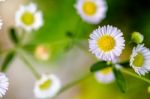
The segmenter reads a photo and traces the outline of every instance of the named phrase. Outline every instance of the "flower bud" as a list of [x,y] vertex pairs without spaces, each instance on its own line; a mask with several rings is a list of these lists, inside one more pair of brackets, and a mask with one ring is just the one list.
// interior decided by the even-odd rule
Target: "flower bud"
[[132,41],[133,42],[137,44],[139,44],[143,42],[144,37],[141,33],[137,32],[133,32],[132,35],[131,39]]
[[40,60],[45,61],[47,61],[48,60],[50,56],[50,52],[47,46],[41,45],[40,45],[36,47],[35,52],[35,57]]

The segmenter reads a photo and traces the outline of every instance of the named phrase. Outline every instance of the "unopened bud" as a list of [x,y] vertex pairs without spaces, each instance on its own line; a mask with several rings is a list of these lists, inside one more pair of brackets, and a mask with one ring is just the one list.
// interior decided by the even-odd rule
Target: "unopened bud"
[[143,42],[144,37],[141,33],[137,32],[133,32],[132,35],[131,39],[134,43],[139,44]]

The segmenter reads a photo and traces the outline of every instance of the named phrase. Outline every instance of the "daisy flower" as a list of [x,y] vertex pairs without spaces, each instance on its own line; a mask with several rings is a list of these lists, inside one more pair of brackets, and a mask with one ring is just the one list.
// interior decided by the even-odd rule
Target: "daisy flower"
[[136,46],[138,47],[134,47],[132,53],[130,57],[130,65],[135,71],[137,73],[140,75],[145,75],[146,72],[147,74],[150,70],[150,50],[148,48],[144,47],[144,44],[140,45]]
[[113,82],[115,79],[115,77],[113,73],[112,67],[109,67],[105,68],[95,73],[95,77],[98,82],[105,83],[105,84]]
[[49,50],[46,46],[42,45],[41,45],[37,46],[37,48],[35,50],[35,57],[40,60],[44,60],[44,61],[48,60],[50,55],[49,56],[50,52],[49,54]]
[[78,13],[84,21],[85,21],[92,24],[98,24],[101,20],[105,18],[106,14],[107,7],[106,4],[105,0],[77,0],[77,2],[75,6],[76,9]]
[[8,89],[9,84],[8,79],[5,74],[1,73],[0,74],[0,97],[2,98],[4,94],[5,96],[6,92]]
[[39,98],[52,98],[60,91],[61,85],[59,78],[58,78],[54,75],[53,74],[49,75],[44,75],[46,74],[42,75],[41,79],[38,80],[35,85],[34,92],[36,97]]
[[3,23],[1,19],[0,20],[0,30],[2,27]]
[[41,11],[37,11],[37,6],[33,3],[28,4],[30,5],[24,5],[20,6],[19,10],[16,12],[15,18],[16,24],[17,26],[22,28],[29,32],[32,30],[36,30],[40,28],[43,24],[43,18],[42,13]]
[[114,59],[115,61],[117,57],[121,55],[123,48],[124,50],[125,43],[124,45],[125,41],[123,37],[122,38],[123,34],[120,30],[115,27],[109,25],[105,26],[104,26],[93,31],[94,32],[90,35],[89,44],[89,48],[92,53],[96,55],[97,58],[105,61],[112,61],[113,63]]

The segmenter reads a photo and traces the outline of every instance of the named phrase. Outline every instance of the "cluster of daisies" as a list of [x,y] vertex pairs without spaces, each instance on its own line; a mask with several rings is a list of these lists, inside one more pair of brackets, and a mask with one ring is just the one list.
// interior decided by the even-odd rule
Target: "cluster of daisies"
[[[108,26],[99,27],[98,29],[94,30],[90,36],[89,43],[89,48],[92,53],[100,60],[101,60],[114,63],[117,67],[121,65],[117,64],[119,61],[119,57],[124,49],[125,47],[125,42],[122,31],[121,30],[113,26],[107,25]],[[76,8],[78,13],[85,22],[92,24],[98,24],[105,18],[107,10],[107,5],[105,0],[77,0],[75,7]],[[140,75],[144,75],[150,71],[149,60],[150,62],[150,51],[148,48],[144,47],[144,44],[142,44],[144,37],[140,33],[136,32],[135,31],[132,35],[132,39],[131,37],[132,42],[136,43],[137,45],[138,46],[134,47],[130,58],[130,65],[135,71],[137,73]],[[95,76],[97,80],[101,82],[108,83],[114,81],[115,78],[111,67],[107,67],[109,68],[105,68],[105,69],[95,73]]]
[[[110,62],[114,64],[117,69],[121,69],[121,65],[119,65],[119,57],[122,53],[125,47],[125,42],[122,31],[121,30],[113,26],[107,25],[108,26],[99,27],[98,29],[94,30],[90,36],[89,43],[89,48],[92,53],[100,60]],[[105,0],[77,0],[75,7],[78,13],[84,21],[85,21],[90,24],[98,24],[105,18],[107,10],[107,5]],[[138,46],[134,47],[132,53],[130,57],[130,66],[134,69],[136,73],[140,75],[144,75],[150,71],[149,60],[150,62],[150,51],[148,48],[144,47],[144,44],[142,44],[144,38],[143,35],[137,32],[134,32],[132,35],[131,39],[132,43],[136,43],[137,45]],[[98,81],[104,83],[109,83],[115,80],[115,78],[112,67],[108,67],[106,68],[101,70],[95,73],[95,76]]]
[[[17,12],[16,10],[15,18],[16,26],[21,28],[28,33],[34,31],[32,30],[37,30],[41,27],[43,26],[43,16],[42,12],[38,10],[36,4],[32,3],[29,4],[20,6],[19,10]],[[53,97],[60,91],[61,87],[61,83],[58,77],[52,74],[42,74],[40,78],[35,82],[34,90],[33,91],[36,97],[39,98],[51,98]],[[47,60],[49,57],[49,52],[46,46],[42,45],[38,45],[35,52],[35,56],[39,59],[43,60]],[[8,78],[4,75],[6,74],[0,73],[0,96],[1,98],[5,94],[8,89],[8,84],[9,86]],[[3,25],[2,20],[0,20],[0,29],[2,25]]]
[[[124,38],[121,36],[123,35],[121,31],[114,27],[110,26],[105,26],[101,28],[100,27],[94,31],[93,32],[90,37],[91,37],[89,41],[89,47],[91,52],[96,55],[97,58],[101,60],[110,61],[116,61],[118,56],[119,56],[124,48]],[[76,10],[83,20],[90,24],[98,24],[105,18],[107,10],[107,5],[105,0],[77,0],[77,2],[75,5]],[[109,67],[95,73],[95,75],[96,79],[100,82],[106,83],[110,83],[110,82],[114,81],[115,78],[112,69],[112,67]]]
[[[123,37],[123,33],[117,28],[109,25],[101,27],[97,28],[99,29],[94,30],[92,34],[90,35],[89,44],[89,48],[92,53],[100,60],[101,60],[114,63],[115,65],[119,66],[119,64],[117,64],[119,57],[120,56],[122,52],[125,47],[125,41]],[[137,32],[134,32],[132,35],[131,41],[137,44],[137,46],[133,48],[132,53],[130,57],[130,65],[134,70],[137,74],[142,75],[144,75],[150,71],[150,50],[143,45],[145,44],[142,44],[143,40],[143,35]],[[108,67],[108,68],[103,69],[95,73],[95,75],[98,81],[105,83],[107,83],[112,82],[115,78],[112,69],[112,67]]]
[[[99,29],[94,30],[90,36],[89,43],[89,48],[92,53],[100,60],[106,61],[115,64],[116,68],[121,68],[121,67],[118,62],[119,62],[119,57],[122,53],[125,47],[125,42],[122,31],[121,30],[113,26],[109,25],[101,27],[97,28]],[[32,3],[29,4],[20,6],[19,10],[16,12],[15,17],[16,26],[21,28],[27,32],[31,32],[37,30],[43,26],[43,16],[42,12],[38,10],[36,4]],[[75,8],[83,20],[91,24],[98,24],[104,19],[106,15],[107,7],[105,0],[77,0],[76,5],[75,3]],[[142,42],[144,38],[140,33],[136,32],[132,34],[132,41],[136,43],[137,45],[138,46],[134,47],[130,58],[130,65],[135,71],[137,73],[140,75],[144,75],[150,71],[150,65],[149,67],[150,57],[150,51],[148,48],[144,47],[144,43],[143,45]],[[42,74],[39,79],[35,82],[34,91],[35,96],[38,98],[52,98],[56,96],[60,91],[62,87],[61,88],[61,83],[60,79],[56,76],[52,74]],[[107,83],[109,83],[115,80],[115,77],[112,70],[112,67],[108,67],[106,68],[101,70],[95,73],[95,75],[96,79],[100,82]],[[45,60],[49,59],[49,54],[50,54],[47,48],[43,45],[40,45],[36,48],[35,55],[38,59]],[[8,82],[8,78],[2,73],[0,73],[0,97],[2,97],[6,92],[8,88],[9,83]],[[2,25],[2,20],[0,20],[0,29]]]
[[[42,12],[38,10],[36,4],[32,3],[31,3],[27,5],[20,6],[20,8],[16,13],[15,19],[16,21],[16,25],[21,28],[25,30],[27,32],[32,32],[33,30],[37,30],[42,27],[44,22],[43,21],[43,16]],[[60,90],[61,88],[61,84],[60,80],[56,75],[50,74],[42,74],[40,78],[35,82],[34,90],[33,91],[36,97],[39,98],[51,98],[55,97]],[[44,61],[49,59],[49,53],[50,55],[48,48],[44,45],[39,45],[35,50],[35,57],[40,60],[42,60]]]

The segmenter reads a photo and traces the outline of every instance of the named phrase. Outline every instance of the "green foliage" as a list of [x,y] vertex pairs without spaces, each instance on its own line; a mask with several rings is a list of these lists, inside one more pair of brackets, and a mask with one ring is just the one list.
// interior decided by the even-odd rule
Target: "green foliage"
[[110,66],[108,65],[107,64],[105,61],[100,61],[92,65],[90,70],[91,72],[95,72],[105,68]]
[[125,79],[123,75],[119,69],[116,69],[114,66],[113,70],[116,80],[116,82],[118,86],[123,93],[127,91],[127,87]]
[[3,63],[2,64],[1,71],[5,72],[8,68],[10,64],[14,58],[16,53],[14,52],[16,51],[11,51],[7,54],[6,58],[5,58]]
[[19,38],[18,38],[16,30],[13,28],[12,27],[9,31],[9,35],[11,39],[14,44],[18,44],[19,40]]

